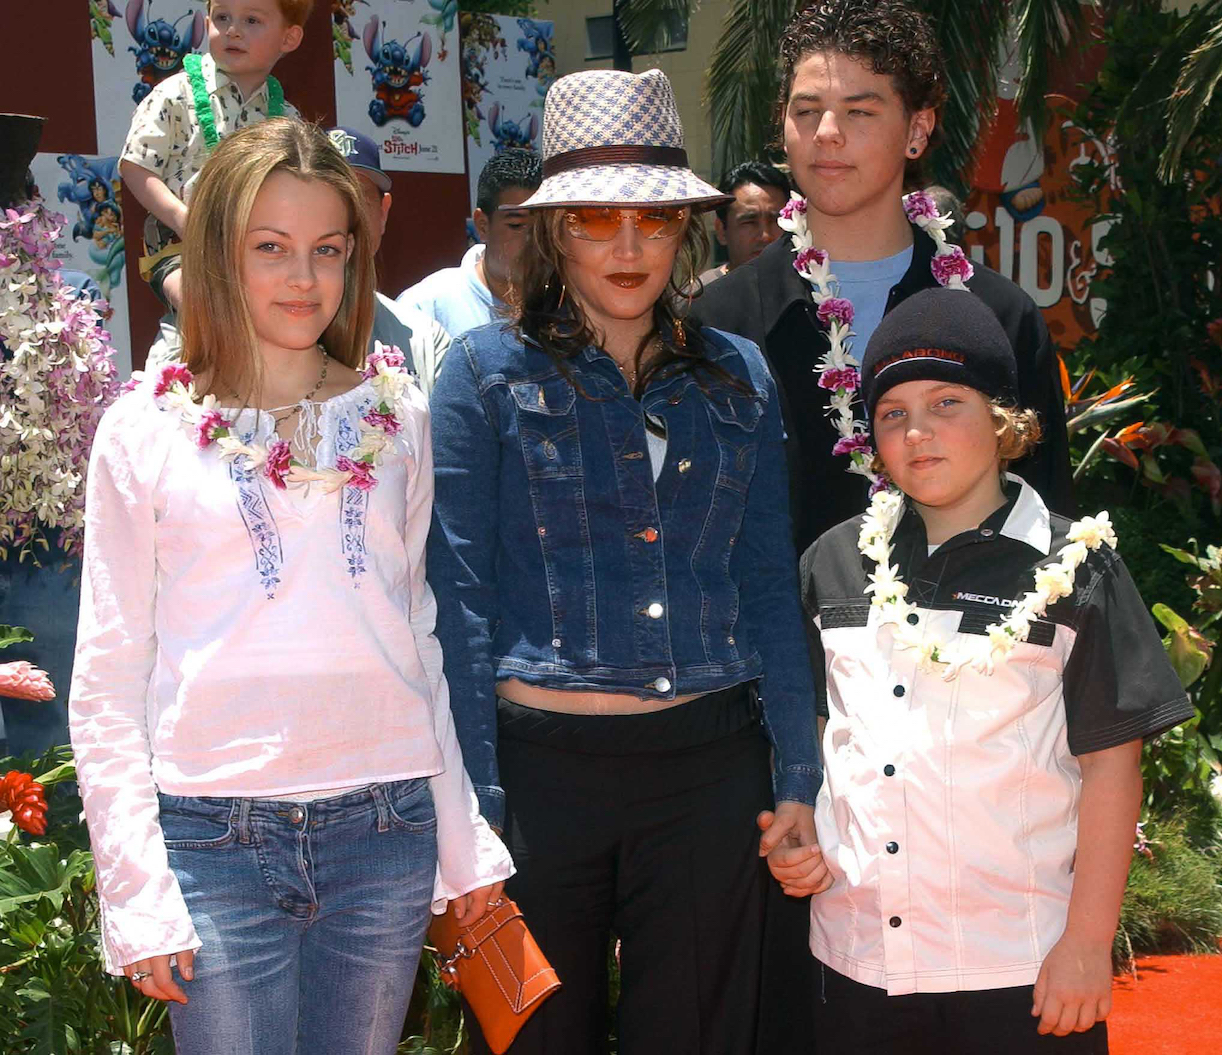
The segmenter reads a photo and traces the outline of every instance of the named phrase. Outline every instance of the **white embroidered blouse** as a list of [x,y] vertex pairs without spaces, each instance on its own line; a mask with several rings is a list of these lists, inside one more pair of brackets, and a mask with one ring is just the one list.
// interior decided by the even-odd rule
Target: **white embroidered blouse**
[[[70,705],[72,739],[96,864],[106,967],[112,973],[141,958],[201,947],[167,858],[155,794],[265,798],[428,776],[436,805],[439,860],[434,905],[513,874],[509,854],[481,816],[457,743],[434,625],[435,601],[423,568],[434,486],[427,402],[415,385],[408,386],[395,413],[404,426],[382,458],[373,490],[276,489],[266,478],[199,448],[179,415],[154,403],[152,377],[107,410],[97,431],[89,466],[81,611]],[[319,432],[317,463],[329,468],[358,442],[358,420],[374,404],[373,388],[368,382],[316,406]],[[242,438],[267,443],[273,436],[270,414],[246,409],[236,420]]]

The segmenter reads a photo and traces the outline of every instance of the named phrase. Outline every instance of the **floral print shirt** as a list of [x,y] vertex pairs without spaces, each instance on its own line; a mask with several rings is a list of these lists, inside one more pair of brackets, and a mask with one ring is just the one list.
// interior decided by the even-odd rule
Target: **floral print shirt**
[[[133,163],[158,175],[170,190],[185,202],[189,200],[190,190],[209,153],[194,106],[189,77],[185,71],[167,78],[155,87],[137,107],[122,151],[121,160]],[[237,84],[218,68],[211,55],[203,55],[201,71],[209,93],[217,135],[221,138],[241,128],[258,123],[268,117],[269,93],[266,81],[244,100]],[[285,101],[283,116],[300,117],[299,112]]]

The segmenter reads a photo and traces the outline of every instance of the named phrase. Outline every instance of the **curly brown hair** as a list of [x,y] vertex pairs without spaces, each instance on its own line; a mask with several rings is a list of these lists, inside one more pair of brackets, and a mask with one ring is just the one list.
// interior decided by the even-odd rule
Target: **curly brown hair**
[[[782,127],[797,66],[811,54],[822,51],[834,51],[867,64],[875,74],[890,75],[907,113],[940,108],[946,98],[946,73],[941,46],[927,18],[904,0],[815,0],[797,13],[785,29],[781,42],[782,83],[776,110],[777,128]],[[940,121],[929,136],[928,148],[920,159],[908,161],[904,181],[909,185],[924,185],[923,163],[941,139]]]

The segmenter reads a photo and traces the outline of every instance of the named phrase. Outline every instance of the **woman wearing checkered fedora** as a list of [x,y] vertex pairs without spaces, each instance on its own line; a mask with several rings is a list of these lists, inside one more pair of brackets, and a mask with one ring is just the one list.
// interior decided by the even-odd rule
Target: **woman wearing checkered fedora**
[[[608,942],[622,942],[617,1031],[621,1055],[742,1055],[752,1050],[756,1019],[765,874],[759,856],[781,839],[810,847],[812,870],[820,868],[811,808],[819,777],[814,728],[814,689],[799,604],[777,390],[754,343],[686,324],[674,306],[695,275],[707,243],[697,214],[726,199],[690,170],[670,84],[657,72],[588,71],[557,80],[546,97],[543,184],[521,207],[536,211],[515,319],[467,332],[448,353],[432,397],[436,495],[428,568],[439,603],[437,622],[462,750],[486,819],[504,832],[519,872],[507,886],[564,984],[518,1035],[514,1055],[590,1055],[607,1050]],[[761,846],[756,814],[776,811]]]

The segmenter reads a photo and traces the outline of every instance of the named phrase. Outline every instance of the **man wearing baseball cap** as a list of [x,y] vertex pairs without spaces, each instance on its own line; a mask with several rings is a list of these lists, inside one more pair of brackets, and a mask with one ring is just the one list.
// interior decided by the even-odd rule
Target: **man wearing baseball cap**
[[[451,337],[435,319],[408,305],[398,304],[378,291],[376,295],[372,340],[395,345],[410,356],[409,368],[416,374],[425,393],[429,395]],[[374,252],[379,250],[392,203],[391,178],[381,169],[379,149],[373,139],[356,130],[344,126],[327,130],[328,138],[353,169],[362,188]]]

